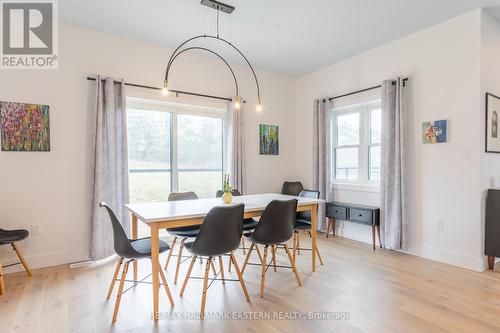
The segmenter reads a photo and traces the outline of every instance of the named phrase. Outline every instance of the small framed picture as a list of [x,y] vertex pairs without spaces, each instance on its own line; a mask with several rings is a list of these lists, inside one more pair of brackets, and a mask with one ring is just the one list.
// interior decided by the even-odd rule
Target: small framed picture
[[500,131],[499,127],[500,105],[500,97],[494,95],[490,93],[486,93],[486,98],[485,133],[485,152],[492,153],[500,153]]
[[422,122],[422,143],[426,144],[447,143],[447,134],[448,128],[447,124],[448,124],[447,120],[436,120],[432,121]]
[[279,126],[261,124],[259,127],[260,147],[259,151],[261,155],[279,155]]

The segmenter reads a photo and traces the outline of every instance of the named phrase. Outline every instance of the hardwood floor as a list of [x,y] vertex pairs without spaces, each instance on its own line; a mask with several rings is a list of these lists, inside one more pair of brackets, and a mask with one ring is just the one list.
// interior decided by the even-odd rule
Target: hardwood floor
[[[67,265],[43,269],[34,270],[30,279],[22,272],[5,276],[6,294],[0,297],[0,332],[152,332],[165,331],[169,328],[179,332],[356,332],[500,332],[500,271],[477,273],[416,257],[383,250],[372,251],[370,245],[335,237],[326,238],[321,234],[318,242],[325,265],[319,266],[314,274],[310,270],[310,251],[302,251],[297,258],[297,266],[302,278],[303,287],[299,288],[292,270],[280,268],[275,273],[271,267],[266,274],[265,298],[259,298],[261,266],[247,266],[244,277],[252,301],[248,304],[238,282],[214,282],[208,290],[206,303],[207,319],[203,321],[197,319],[185,320],[164,317],[167,315],[193,315],[199,311],[203,280],[190,280],[182,299],[178,296],[189,265],[189,260],[182,265],[177,285],[172,284],[176,265],[171,261],[167,276],[176,306],[171,308],[164,289],[160,294],[160,309],[165,315],[155,324],[150,318],[152,306],[151,286],[147,284],[140,285],[124,294],[115,326],[110,326],[117,286],[110,300],[106,302],[107,290],[115,268],[116,260],[94,268],[69,269]],[[319,312],[337,312],[348,313],[348,318],[343,320],[293,320],[281,319],[259,320],[217,320],[208,318],[215,312],[244,311],[255,316],[276,311],[276,315],[286,311]],[[150,271],[150,261],[142,260],[139,266],[139,277]],[[277,251],[278,266],[289,264],[285,252]],[[191,276],[202,276],[204,266],[196,261]],[[227,256],[224,260],[226,278],[236,278],[234,268],[228,273]],[[237,259],[241,266],[244,260],[242,252],[238,250]],[[310,246],[307,237],[301,237],[302,247]],[[161,262],[165,263],[166,255],[162,255]],[[253,262],[258,260],[254,251]],[[133,276],[130,269],[128,277]]]

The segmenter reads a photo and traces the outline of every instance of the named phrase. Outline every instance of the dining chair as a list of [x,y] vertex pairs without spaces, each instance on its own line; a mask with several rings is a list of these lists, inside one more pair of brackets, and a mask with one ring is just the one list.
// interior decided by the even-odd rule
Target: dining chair
[[[246,218],[245,220],[244,218],[243,228],[243,232],[251,231],[255,228],[258,223],[258,221],[252,218]],[[244,256],[246,253],[246,248],[244,239],[243,236],[241,240],[241,245]],[[241,196],[241,194],[237,189],[233,189],[231,192],[233,196]],[[221,190],[216,191],[216,197],[218,198],[222,197],[223,193],[225,193]],[[231,261],[229,261],[229,270],[230,272],[231,265]]]
[[302,183],[298,181],[294,182],[285,181],[283,184],[281,194],[291,195],[294,196],[298,196],[303,189],[304,189]]
[[[261,265],[261,279],[260,296],[264,298],[265,278],[265,273],[272,263],[275,272],[277,267],[284,268],[292,268],[299,286],[303,286],[300,276],[286,242],[292,238],[298,199],[292,199],[290,200],[274,200],[269,203],[262,214],[259,223],[253,232],[247,233],[244,235],[251,243],[242,270],[243,275],[247,265],[260,265],[248,262],[252,251],[255,245],[259,244],[264,246],[264,251]],[[283,248],[287,255],[291,266],[280,266],[276,265],[276,252],[278,247]],[[271,247],[272,255],[272,259],[268,265],[267,260],[268,248]]]
[[[305,211],[296,213],[296,218],[294,226],[293,245],[293,256],[294,263],[296,260],[296,255],[300,255],[300,250],[306,250],[310,251],[312,249],[304,248],[300,248],[300,232],[304,231],[308,232],[310,238],[312,238],[311,231],[311,211]],[[304,190],[300,192],[299,197],[303,197],[310,198],[319,199],[320,193],[319,191],[311,190]],[[321,265],[323,265],[323,261],[317,245],[317,243],[315,247],[316,249],[317,257]]]
[[[215,280],[221,280],[224,285],[226,281],[239,281],[247,302],[251,301],[244,281],[237,262],[233,253],[239,246],[243,231],[244,204],[238,204],[230,206],[220,206],[212,208],[205,217],[198,234],[194,241],[187,241],[184,246],[193,255],[179,297],[183,297],[185,289],[190,278],[196,278],[191,276],[192,269],[197,257],[206,259],[200,314],[201,318],[204,319],[204,315],[207,291]],[[225,279],[222,260],[222,255],[229,256],[239,279]],[[211,280],[210,285],[208,282],[209,267],[213,267],[213,261],[216,257],[219,261],[220,269]],[[218,279],[219,274],[221,275],[221,279]]]
[[[172,241],[172,245],[168,254],[165,265],[165,270],[167,270],[170,261],[172,256],[177,256],[177,260],[176,269],[174,277],[174,285],[177,284],[178,275],[183,258],[188,258],[188,256],[183,257],[183,253],[184,245],[185,241],[190,238],[195,238],[198,234],[200,228],[199,224],[195,226],[191,226],[171,228],[166,229],[168,233],[174,237]],[[168,198],[168,201],[173,201],[192,200],[199,199],[195,192],[190,191],[188,192],[171,192]],[[178,238],[180,238],[179,249],[177,254],[173,254],[174,248],[177,242]]]
[[[116,322],[121,299],[121,296],[139,283],[143,282],[145,278],[139,281],[127,281],[135,284],[123,291],[127,273],[130,262],[138,259],[147,258],[151,258],[151,238],[149,237],[131,240],[127,236],[120,222],[111,207],[104,202],[100,202],[99,207],[104,207],[108,212],[112,225],[113,230],[114,250],[119,257],[108,292],[106,299],[107,301],[111,297],[120,269],[123,263],[123,268],[118,289],[112,320],[112,324]],[[159,265],[159,271],[162,282],[170,302],[171,306],[175,306],[161,265]],[[166,251],[171,247],[165,242],[159,239],[159,254]]]
[[5,287],[3,275],[3,268],[4,268],[20,264],[22,264],[28,276],[32,276],[31,271],[25,259],[20,250],[15,243],[21,241],[25,239],[29,236],[29,232],[23,229],[13,230],[8,230],[0,229],[0,246],[5,245],[11,245],[13,249],[21,262],[10,264],[3,266],[0,259],[0,295],[5,295]]

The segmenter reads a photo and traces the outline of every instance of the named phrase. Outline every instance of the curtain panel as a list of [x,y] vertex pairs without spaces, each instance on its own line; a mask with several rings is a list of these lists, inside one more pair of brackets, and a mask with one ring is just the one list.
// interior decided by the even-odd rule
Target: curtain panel
[[91,173],[90,177],[91,209],[90,213],[91,221],[90,258],[95,261],[114,255],[113,240],[113,232],[109,217],[104,209],[98,207],[99,202],[104,201],[110,205],[123,225],[125,231],[130,234],[129,214],[124,205],[129,202],[128,167],[126,120],[126,103],[125,86],[123,80],[117,85],[112,78],[103,78],[97,75],[96,80],[90,84],[95,84],[94,91],[90,105],[90,155]]
[[225,126],[225,140],[224,145],[225,165],[224,172],[230,175],[230,182],[234,189],[238,189],[243,196],[247,193],[246,182],[246,168],[245,145],[244,109],[244,103],[241,103],[239,110],[234,108],[234,102],[227,102],[227,112]]
[[[320,198],[328,201],[332,199],[332,191],[331,186],[332,182],[331,175],[331,138],[332,102],[327,98],[314,100],[313,115],[313,187],[320,192]],[[319,204],[318,211],[317,230],[325,230],[326,223],[325,210],[325,204]]]
[[406,152],[405,133],[406,119],[404,78],[399,78],[395,80],[387,80],[382,83],[382,126],[381,149],[381,170],[380,193],[381,225],[381,242],[384,247],[395,250],[406,249],[407,245],[407,198],[406,175]]

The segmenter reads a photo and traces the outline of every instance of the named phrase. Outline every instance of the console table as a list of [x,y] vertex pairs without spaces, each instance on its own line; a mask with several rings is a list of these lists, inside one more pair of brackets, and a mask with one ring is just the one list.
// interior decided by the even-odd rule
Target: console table
[[377,207],[337,202],[327,202],[326,206],[327,228],[326,233],[328,238],[330,229],[335,237],[335,225],[337,219],[369,225],[372,227],[372,233],[373,251],[376,247],[375,240],[376,236],[376,232],[378,233],[379,245],[380,243],[380,209]]

